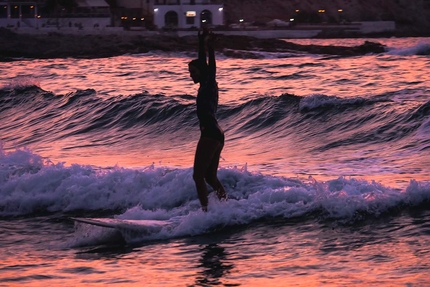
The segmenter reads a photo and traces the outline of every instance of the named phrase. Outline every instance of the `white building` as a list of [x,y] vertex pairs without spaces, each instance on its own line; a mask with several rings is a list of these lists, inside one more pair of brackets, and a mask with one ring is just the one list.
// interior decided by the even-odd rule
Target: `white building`
[[182,29],[205,26],[218,26],[224,24],[223,15],[223,4],[214,4],[212,0],[151,0],[154,1],[153,7],[154,15],[153,17],[154,25],[159,28],[177,28]]
[[156,28],[164,28],[185,29],[195,27],[201,27],[202,25],[211,26],[219,26],[224,24],[223,13],[223,4],[219,4],[221,0],[116,0],[117,7],[121,14],[121,19],[123,23],[127,22],[131,26],[139,25],[132,21],[134,18],[137,23],[140,19],[150,20]]

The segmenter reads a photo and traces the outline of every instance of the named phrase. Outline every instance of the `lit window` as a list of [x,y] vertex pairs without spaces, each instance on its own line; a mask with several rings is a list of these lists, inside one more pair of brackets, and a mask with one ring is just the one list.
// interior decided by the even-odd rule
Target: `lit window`
[[186,13],[186,17],[195,17],[196,15],[196,11],[187,11]]

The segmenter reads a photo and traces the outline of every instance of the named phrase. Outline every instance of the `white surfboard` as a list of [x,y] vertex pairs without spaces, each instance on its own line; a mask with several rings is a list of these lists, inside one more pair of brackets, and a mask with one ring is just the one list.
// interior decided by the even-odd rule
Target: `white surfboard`
[[131,220],[125,219],[103,218],[70,218],[74,221],[91,225],[122,230],[132,230],[141,233],[151,234],[159,232],[163,228],[171,228],[174,223],[173,221],[161,220]]

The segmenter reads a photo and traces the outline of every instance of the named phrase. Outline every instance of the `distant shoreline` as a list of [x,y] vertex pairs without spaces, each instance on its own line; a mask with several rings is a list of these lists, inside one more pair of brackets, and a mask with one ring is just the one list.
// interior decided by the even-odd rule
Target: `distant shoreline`
[[[146,53],[152,51],[177,52],[196,52],[197,43],[196,30],[187,36],[180,37],[176,35],[167,33],[156,33],[145,36],[144,35],[129,33],[87,35],[58,33],[54,31],[46,34],[30,34],[16,33],[8,29],[0,28],[0,61],[13,61],[19,58],[37,59],[56,58],[101,58],[131,54]],[[278,39],[262,39],[248,36],[232,35],[218,35],[218,51],[229,57],[244,58],[259,58],[251,51],[268,52],[296,52],[345,56],[361,55],[371,53],[381,53],[385,51],[384,46],[378,43],[367,42],[355,47],[346,47],[307,45],[300,45]],[[388,32],[362,36],[362,38],[382,37],[391,37],[396,34]],[[333,34],[332,37],[322,37],[323,35],[313,38],[348,38],[346,34]],[[349,38],[360,38],[356,35]]]

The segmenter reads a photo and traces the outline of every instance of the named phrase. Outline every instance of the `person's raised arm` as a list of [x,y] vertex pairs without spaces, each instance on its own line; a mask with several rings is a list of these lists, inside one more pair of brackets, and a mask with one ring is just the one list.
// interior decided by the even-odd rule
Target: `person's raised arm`
[[206,66],[206,58],[205,43],[205,39],[207,35],[207,30],[204,30],[202,34],[199,29],[198,35],[199,43],[199,47],[198,58],[200,62],[205,64]]
[[206,42],[208,50],[208,68],[209,76],[212,77],[213,80],[215,80],[216,74],[216,64],[214,47],[215,45],[216,35],[211,32],[211,33],[208,34],[207,38],[207,42]]

